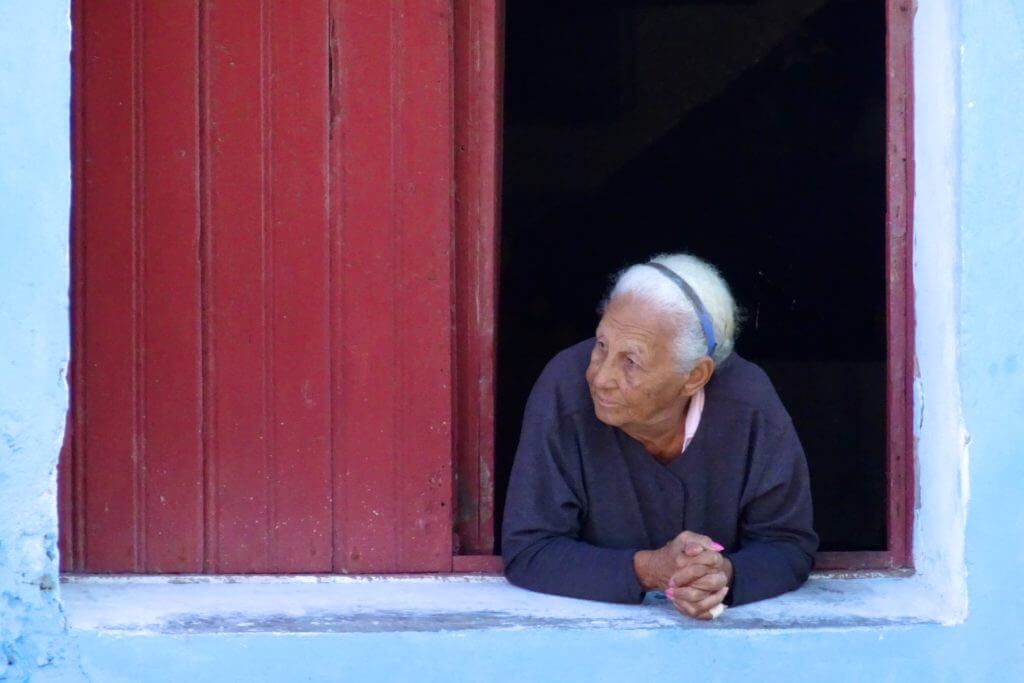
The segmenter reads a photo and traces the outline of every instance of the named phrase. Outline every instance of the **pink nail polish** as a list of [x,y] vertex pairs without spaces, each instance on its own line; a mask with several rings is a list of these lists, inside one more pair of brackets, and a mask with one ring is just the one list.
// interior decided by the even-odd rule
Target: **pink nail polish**
[[670,599],[674,599],[674,592],[672,588],[670,588],[665,591],[665,595]]
[[720,544],[716,542],[712,542],[712,548],[717,551],[722,551],[726,548]]

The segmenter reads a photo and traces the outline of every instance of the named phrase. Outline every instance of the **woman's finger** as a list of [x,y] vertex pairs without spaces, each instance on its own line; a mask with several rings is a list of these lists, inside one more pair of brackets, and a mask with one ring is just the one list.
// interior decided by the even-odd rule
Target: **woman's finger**
[[703,564],[695,564],[691,563],[672,574],[668,583],[668,588],[673,588],[679,586],[686,586],[703,577],[716,571],[716,570]]
[[723,559],[722,555],[716,551],[712,550],[703,550],[694,555],[683,554],[676,557],[676,566],[681,569],[693,563],[702,564],[714,568],[718,568],[722,565]]
[[698,544],[704,548],[713,549],[721,549],[722,546],[706,535],[700,534],[690,531],[684,531],[676,537],[678,541],[679,539],[683,544],[688,543],[694,543]]
[[715,591],[709,591],[687,586],[672,588],[666,591],[666,596],[674,602],[681,601],[696,604],[710,596]]
[[706,550],[697,555],[689,558],[688,557],[689,562],[694,563],[702,564],[716,569],[722,566],[723,557],[719,552],[712,550]]
[[714,592],[724,587],[729,583],[725,572],[718,570],[713,570],[708,573],[687,584],[680,584],[703,590],[707,592]]
[[698,555],[707,548],[703,545],[695,541],[686,541],[683,546],[683,554],[688,557],[692,557]]
[[722,603],[729,589],[728,587],[724,587],[705,598],[693,604],[693,608],[698,618],[704,620],[709,620],[715,617],[710,612],[714,607]]

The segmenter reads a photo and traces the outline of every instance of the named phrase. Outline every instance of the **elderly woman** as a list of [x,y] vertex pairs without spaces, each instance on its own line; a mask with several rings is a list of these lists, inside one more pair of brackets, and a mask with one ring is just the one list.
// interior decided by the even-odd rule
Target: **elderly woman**
[[692,256],[679,253],[630,267],[617,276],[594,337],[562,351],[546,367],[530,395],[509,487],[503,527],[503,557],[507,579],[523,588],[574,597],[624,603],[639,603],[647,591],[664,591],[680,612],[699,619],[716,617],[724,604],[739,605],[793,591],[807,579],[817,545],[805,458],[793,425],[764,371],[733,353],[737,313],[730,290],[713,267]]

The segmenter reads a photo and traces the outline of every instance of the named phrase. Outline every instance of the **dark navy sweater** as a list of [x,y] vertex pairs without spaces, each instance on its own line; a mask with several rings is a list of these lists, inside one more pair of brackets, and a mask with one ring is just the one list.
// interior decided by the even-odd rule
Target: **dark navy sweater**
[[640,602],[645,594],[632,568],[635,551],[658,549],[685,529],[704,534],[724,545],[735,572],[727,603],[738,606],[796,589],[808,576],[819,539],[812,528],[812,507],[806,461],[793,425],[764,371],[734,354],[716,368],[705,390],[705,405],[697,432],[683,454],[664,466],[632,438],[597,420],[584,375],[594,342],[591,338],[559,353],[542,372],[528,400],[505,507],[502,544],[506,576],[512,583],[532,590],[580,598],[625,603]]

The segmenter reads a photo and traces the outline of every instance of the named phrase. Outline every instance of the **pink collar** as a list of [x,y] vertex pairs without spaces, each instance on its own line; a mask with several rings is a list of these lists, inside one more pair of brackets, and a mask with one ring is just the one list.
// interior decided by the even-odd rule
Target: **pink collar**
[[681,453],[685,451],[693,439],[699,426],[705,402],[705,393],[702,387],[689,401],[684,427],[684,441]]

